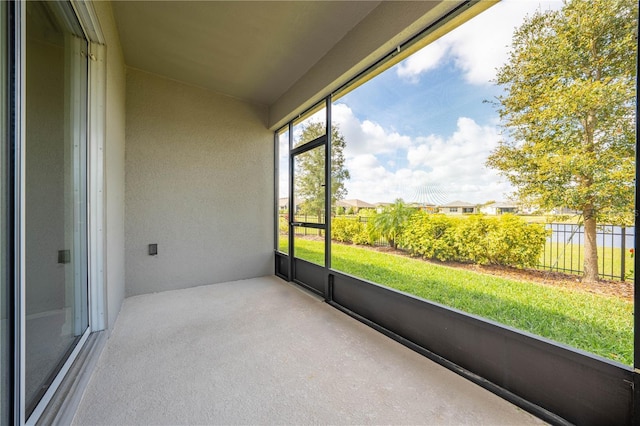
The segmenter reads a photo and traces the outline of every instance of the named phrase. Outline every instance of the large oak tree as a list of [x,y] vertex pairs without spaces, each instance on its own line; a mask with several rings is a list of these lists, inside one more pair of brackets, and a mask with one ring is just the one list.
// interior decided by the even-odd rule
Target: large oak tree
[[502,140],[488,159],[487,165],[499,170],[514,186],[520,199],[545,209],[564,207],[582,212],[585,233],[584,282],[598,281],[596,225],[605,218],[620,217],[633,212],[635,163],[636,39],[638,5],[635,0],[569,0],[558,11],[539,11],[528,17],[514,33],[511,50],[507,63],[498,70],[496,82],[505,90],[498,98],[498,110],[504,130]]

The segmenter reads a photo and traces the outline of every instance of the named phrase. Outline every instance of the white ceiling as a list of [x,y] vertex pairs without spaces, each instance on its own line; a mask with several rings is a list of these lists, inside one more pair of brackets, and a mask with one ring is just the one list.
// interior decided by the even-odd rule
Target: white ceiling
[[241,1],[114,1],[113,8],[127,65],[142,70],[213,90],[245,100],[270,106],[370,12],[379,5],[381,1],[265,1],[261,2]]

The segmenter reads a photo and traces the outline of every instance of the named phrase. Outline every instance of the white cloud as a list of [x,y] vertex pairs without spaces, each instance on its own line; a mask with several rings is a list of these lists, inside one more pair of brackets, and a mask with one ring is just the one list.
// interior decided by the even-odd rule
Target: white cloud
[[496,145],[498,140],[498,133],[496,128],[492,126],[480,126],[472,118],[460,117],[457,121],[457,130],[447,139],[433,135],[423,138],[418,138],[414,146],[409,149],[407,157],[411,166],[429,166],[433,168],[445,168],[450,164],[474,163],[486,156]]
[[348,143],[344,154],[348,158],[362,154],[374,152],[378,154],[385,153],[389,153],[401,148],[408,148],[411,143],[411,139],[407,136],[403,136],[395,132],[389,132],[384,129],[378,124],[369,120],[359,121],[352,111],[347,105],[338,103],[332,107],[332,120],[339,125],[340,131]]
[[496,127],[492,126],[480,126],[472,118],[460,117],[457,122],[457,128],[455,132],[447,137],[432,135],[422,138],[418,138],[413,146],[407,151],[407,159],[411,167],[428,167],[426,184],[439,185],[450,197],[472,202],[482,202],[492,199],[501,199],[510,189],[508,185],[502,183],[500,178],[494,170],[488,169],[485,165],[486,158],[497,145],[499,137]]
[[450,48],[450,44],[446,42],[446,40],[439,39],[414,54],[403,62],[399,63],[396,70],[399,77],[407,79],[416,84],[419,80],[419,75],[430,70],[438,67],[441,63],[441,61]]
[[559,0],[504,0],[427,46],[398,65],[396,71],[398,76],[414,83],[418,81],[420,75],[439,66],[448,61],[453,61],[456,67],[462,71],[465,79],[468,83],[477,85],[486,84],[495,77],[496,70],[506,62],[510,48],[513,31],[522,23],[525,16],[531,14],[537,10],[559,9],[563,3]]
[[385,129],[377,123],[367,120],[360,123],[346,104],[334,106],[333,114],[347,142],[345,164],[352,177],[346,184],[349,198],[357,198],[369,202],[390,202],[397,198],[402,198],[406,201],[416,201],[417,192],[423,192],[426,187],[435,188],[446,195],[448,201],[460,200],[470,202],[483,202],[493,199],[503,199],[510,191],[510,187],[500,179],[496,172],[485,167],[486,158],[499,140],[497,128],[492,125],[480,125],[470,118],[460,117],[457,122],[457,128],[450,136],[430,135],[413,139]]
[[398,198],[402,198],[406,201],[410,200],[411,195],[415,193],[420,182],[426,180],[426,172],[422,170],[404,168],[396,170],[390,170],[380,165],[369,168],[365,163],[358,161],[357,157],[347,162],[347,166],[352,176],[351,180],[347,182],[348,194],[348,198],[357,198],[371,203],[382,202],[391,202]]

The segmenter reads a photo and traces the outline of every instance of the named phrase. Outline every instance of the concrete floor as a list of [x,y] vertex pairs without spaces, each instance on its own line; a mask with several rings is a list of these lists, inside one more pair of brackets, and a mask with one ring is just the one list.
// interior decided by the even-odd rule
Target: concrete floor
[[260,278],[133,297],[126,300],[115,327],[88,386],[74,420],[75,425],[158,424],[403,424],[508,425],[545,424],[539,419],[351,318],[298,288],[275,277]]

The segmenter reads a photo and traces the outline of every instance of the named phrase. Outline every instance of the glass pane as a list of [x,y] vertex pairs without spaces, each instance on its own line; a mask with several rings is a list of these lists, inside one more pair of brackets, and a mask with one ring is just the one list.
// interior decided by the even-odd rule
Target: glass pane
[[[325,224],[325,144],[313,149],[294,156],[294,212],[294,222]],[[324,229],[297,226],[293,228],[295,233],[294,248],[294,256],[324,266]]]
[[294,245],[295,257],[321,266],[325,266],[325,244],[324,240],[325,230],[306,227],[294,227]]
[[325,146],[323,145],[300,154],[294,157],[294,205],[295,222],[317,223],[324,224],[325,220]]
[[296,147],[312,141],[326,134],[326,107],[322,106],[319,110],[313,111],[308,115],[294,122],[293,131],[293,146]]
[[279,196],[278,203],[278,216],[278,238],[277,247],[279,251],[288,254],[289,252],[289,172],[289,131],[287,130],[278,134],[278,151],[279,155],[278,162],[278,192]]
[[[344,185],[349,197],[332,204],[332,268],[523,330],[629,365],[633,362],[633,203],[635,167],[635,107],[637,2],[604,2],[595,7],[584,1],[571,8],[559,1],[528,2],[504,0],[338,100],[332,106],[332,124],[344,138],[345,167],[350,177]],[[536,25],[524,25],[536,15]]]
[[[7,127],[7,54],[6,37],[0,37],[0,393],[2,397],[0,401],[0,424],[9,424],[8,409],[12,399],[6,396],[11,394],[10,389],[9,375],[11,371],[10,359],[11,343],[9,339],[8,329],[9,325],[8,310],[9,305],[7,275],[9,263],[7,257],[7,219],[6,215],[7,206]],[[3,35],[7,34],[6,9],[7,2],[0,2],[0,30]]]
[[64,25],[58,9],[62,4],[43,2],[27,2],[26,77],[26,259],[26,415],[31,413],[88,326],[87,290],[86,139],[87,43],[75,36]]

